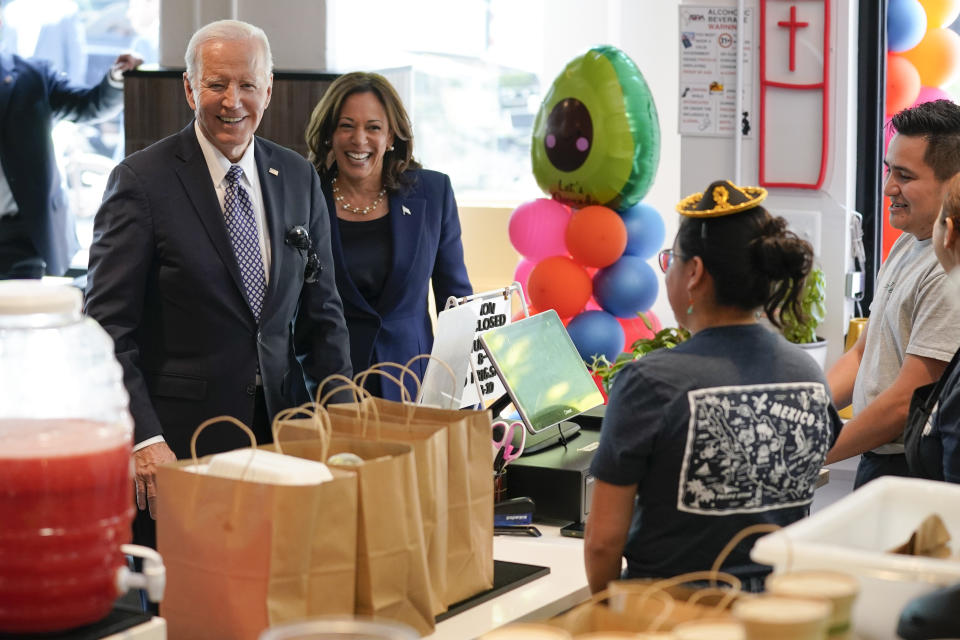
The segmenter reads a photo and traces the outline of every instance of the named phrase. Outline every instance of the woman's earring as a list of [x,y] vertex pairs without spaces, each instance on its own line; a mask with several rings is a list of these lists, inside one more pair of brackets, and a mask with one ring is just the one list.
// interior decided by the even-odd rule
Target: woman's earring
[[324,144],[329,146],[331,144],[331,140],[327,139],[329,140],[324,141]]
[[394,151],[394,147],[392,144],[388,149],[388,151]]
[[691,300],[687,309],[686,312],[687,316],[692,314],[694,309],[693,302],[692,300]]

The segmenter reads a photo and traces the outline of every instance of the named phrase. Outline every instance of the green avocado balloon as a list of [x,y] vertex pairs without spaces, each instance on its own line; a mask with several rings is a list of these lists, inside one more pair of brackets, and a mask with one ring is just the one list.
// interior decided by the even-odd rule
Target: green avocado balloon
[[623,52],[613,46],[597,46],[571,61],[550,87],[536,115],[534,124],[531,155],[534,175],[540,187],[555,199],[577,208],[600,204],[621,211],[642,200],[652,184],[659,161],[660,131],[656,108],[650,91],[635,63]]

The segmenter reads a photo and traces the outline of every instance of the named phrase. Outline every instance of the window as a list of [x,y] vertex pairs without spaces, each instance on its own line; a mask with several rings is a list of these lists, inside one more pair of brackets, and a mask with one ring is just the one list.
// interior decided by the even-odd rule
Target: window
[[535,27],[542,22],[545,10],[544,0],[465,0],[459,3],[440,0],[412,0],[402,3],[386,3],[367,0],[328,0],[328,65],[336,71],[369,70],[384,73],[396,87],[414,124],[414,155],[427,167],[450,174],[459,202],[512,204],[541,194],[530,169],[530,146],[533,121],[544,91],[552,80],[539,77],[543,66],[544,30]]

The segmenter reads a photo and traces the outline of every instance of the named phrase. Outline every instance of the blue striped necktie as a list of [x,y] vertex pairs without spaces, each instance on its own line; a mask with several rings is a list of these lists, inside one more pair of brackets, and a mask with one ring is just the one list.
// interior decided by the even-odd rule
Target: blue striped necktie
[[226,225],[240,272],[248,304],[255,317],[259,322],[265,292],[266,284],[258,232],[251,199],[247,191],[239,182],[244,170],[238,165],[233,164],[226,174],[227,183],[224,201],[224,213]]

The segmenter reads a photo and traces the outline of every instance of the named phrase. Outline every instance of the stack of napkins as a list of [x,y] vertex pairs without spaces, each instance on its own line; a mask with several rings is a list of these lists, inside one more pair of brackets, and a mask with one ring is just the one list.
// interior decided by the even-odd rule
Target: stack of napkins
[[319,462],[259,449],[239,449],[212,455],[207,464],[195,465],[185,468],[190,471],[212,476],[278,485],[313,485],[332,480],[333,476],[326,464]]

